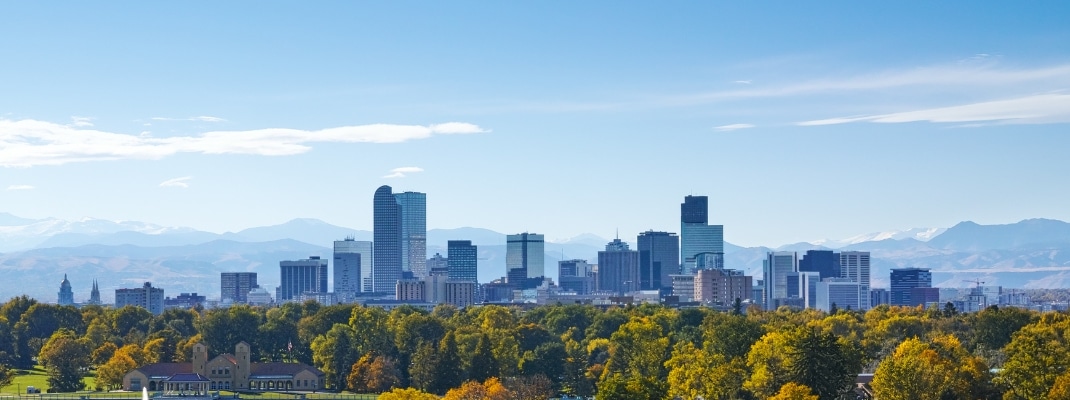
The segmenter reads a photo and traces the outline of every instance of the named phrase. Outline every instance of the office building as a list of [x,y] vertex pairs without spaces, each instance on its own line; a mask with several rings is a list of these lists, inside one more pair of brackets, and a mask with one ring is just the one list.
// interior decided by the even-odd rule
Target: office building
[[273,304],[273,300],[270,294],[266,288],[257,287],[249,291],[247,298],[247,304],[252,305],[259,305],[261,306]]
[[429,303],[440,304],[447,302],[446,295],[446,282],[449,280],[448,275],[448,268],[445,267],[441,268],[431,268],[428,275],[422,279],[424,286],[424,301]]
[[448,279],[456,281],[471,282],[477,282],[477,258],[478,254],[477,247],[468,240],[451,240],[447,242],[447,253]]
[[544,236],[540,234],[526,233],[507,235],[506,263],[507,273],[507,283],[518,289],[530,289],[536,287],[541,283],[544,276]]
[[870,308],[876,307],[883,304],[890,304],[890,293],[888,289],[879,288],[875,288],[870,290]]
[[627,243],[623,242],[618,238],[607,244],[604,251],[598,252],[597,290],[604,292],[614,293],[620,295],[639,290],[639,252],[630,249]]
[[818,272],[821,279],[842,277],[840,269],[840,254],[829,250],[808,250],[801,258],[799,262],[799,272]]
[[376,190],[373,200],[373,252],[372,275],[373,291],[377,293],[394,293],[396,283],[402,276],[402,251],[401,207],[397,202],[390,186],[383,185]]
[[680,274],[679,261],[679,238],[675,233],[651,231],[638,234],[637,244],[639,255],[639,290],[664,290],[670,292],[672,285],[670,275]]
[[453,305],[459,308],[466,307],[475,303],[477,298],[478,288],[478,284],[474,281],[455,281],[451,280],[446,282],[445,286],[446,296],[446,303]]
[[[798,271],[799,281],[799,294],[803,301],[803,308],[817,308],[817,286],[822,280],[819,272],[813,271]],[[829,278],[833,280],[837,278]]]
[[673,296],[676,296],[679,302],[690,302],[695,301],[695,290],[696,286],[695,281],[696,275],[684,275],[672,275],[670,276],[673,286],[672,292]]
[[839,252],[839,264],[842,278],[850,279],[852,281],[858,283],[860,292],[859,297],[862,303],[859,310],[867,310],[871,307],[868,303],[869,299],[871,262],[870,252],[852,251]]
[[859,283],[847,278],[829,278],[817,283],[816,292],[816,308],[826,312],[830,312],[834,306],[839,309],[852,310],[860,310],[864,305],[868,305],[868,296],[862,296],[861,293],[868,293],[868,291],[864,292],[860,289],[862,285]]
[[174,298],[169,297],[165,297],[164,302],[164,308],[173,308],[188,309],[200,306],[203,307],[206,302],[206,296],[200,295],[194,292],[195,293],[180,293],[180,295]]
[[427,257],[426,246],[427,231],[426,226],[426,194],[418,192],[403,192],[394,195],[400,211],[401,259],[403,272],[410,272],[414,278],[421,278],[427,275],[426,262]]
[[914,299],[914,289],[919,288],[931,288],[932,277],[929,269],[921,268],[903,268],[899,269],[892,269],[890,275],[891,287],[889,299],[891,305],[906,306],[913,306],[924,304],[924,300],[932,298],[926,292],[922,291],[917,292],[917,294],[925,295],[925,299]]
[[722,269],[706,269],[704,270],[697,270],[694,276],[694,300],[706,305],[725,307],[733,305],[736,299],[743,301],[749,300],[752,293],[752,277],[743,275],[743,271]]
[[277,302],[283,302],[296,300],[305,293],[328,293],[327,280],[328,262],[317,256],[312,256],[308,259],[292,261],[280,261],[280,284],[275,297]]
[[74,306],[73,292],[72,287],[65,273],[60,285],[60,289],[58,293],[58,299],[57,303],[61,306]]
[[251,290],[258,287],[257,278],[257,273],[253,272],[221,272],[220,277],[221,300],[224,302],[228,301],[241,304],[248,303],[248,295]]
[[585,261],[587,260],[574,259],[558,261],[558,286],[564,290],[574,292],[579,295],[587,295],[594,291],[594,282],[592,266]]
[[145,282],[141,288],[121,288],[115,290],[115,307],[120,308],[127,306],[135,306],[144,308],[153,314],[158,315],[163,312],[165,296],[163,288],[153,288],[150,282]]
[[426,265],[428,271],[428,275],[432,274],[436,270],[447,271],[448,267],[448,259],[444,256],[438,253],[436,253],[427,260]]
[[697,255],[701,253],[710,253],[716,255],[719,261],[715,263],[714,268],[723,268],[724,240],[723,225],[708,225],[708,196],[692,196],[688,195],[681,205],[680,260],[682,274],[693,274],[697,267],[696,262]]
[[362,275],[364,268],[363,264],[371,262],[372,242],[364,241],[357,241],[352,237],[348,237],[343,240],[334,242],[333,255],[333,291],[339,303],[349,303],[355,301],[356,297],[363,291],[364,275]]
[[401,279],[396,282],[395,287],[395,299],[399,301],[417,301],[422,302],[426,300],[425,281],[414,279]]
[[769,252],[766,259],[763,262],[763,277],[765,298],[763,302],[767,310],[774,310],[788,299],[788,274],[794,272],[798,272],[798,260],[797,253],[793,252]]

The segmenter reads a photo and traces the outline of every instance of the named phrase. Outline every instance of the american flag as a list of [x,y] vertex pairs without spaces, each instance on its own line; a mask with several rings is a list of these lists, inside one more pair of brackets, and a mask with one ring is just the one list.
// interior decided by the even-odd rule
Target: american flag
[[287,346],[287,350],[290,351],[292,351],[292,341],[289,341]]

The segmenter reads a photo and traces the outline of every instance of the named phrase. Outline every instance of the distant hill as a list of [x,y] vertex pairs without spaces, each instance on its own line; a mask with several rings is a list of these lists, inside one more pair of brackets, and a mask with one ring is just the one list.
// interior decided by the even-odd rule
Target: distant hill
[[945,232],[929,241],[929,245],[938,248],[965,251],[976,251],[990,249],[1007,249],[1030,248],[1059,247],[1070,243],[1070,224],[1062,221],[1046,219],[1028,219],[1013,224],[991,225],[980,225],[970,221],[962,222],[949,229]]

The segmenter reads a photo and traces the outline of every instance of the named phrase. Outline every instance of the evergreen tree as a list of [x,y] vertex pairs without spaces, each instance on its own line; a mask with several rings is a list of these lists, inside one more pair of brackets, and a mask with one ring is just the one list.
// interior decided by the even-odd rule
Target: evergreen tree
[[443,338],[439,345],[438,354],[436,361],[437,367],[437,372],[435,375],[434,383],[428,391],[437,394],[444,394],[451,388],[459,387],[465,381],[465,372],[461,367],[461,359],[458,352],[456,338],[454,332],[450,331]]
[[468,378],[475,381],[482,382],[489,378],[498,376],[498,362],[494,357],[492,345],[489,337],[486,333],[482,333],[479,339],[469,367]]

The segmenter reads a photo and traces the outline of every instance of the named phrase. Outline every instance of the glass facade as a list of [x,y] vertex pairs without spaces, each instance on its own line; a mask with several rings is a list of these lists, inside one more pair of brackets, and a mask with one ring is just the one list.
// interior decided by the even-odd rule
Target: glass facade
[[891,287],[889,299],[891,305],[899,305],[912,306],[920,303],[912,298],[916,288],[930,288],[932,279],[931,274],[929,269],[919,268],[904,268],[902,269],[892,269],[890,275]]
[[400,211],[401,261],[402,271],[411,272],[415,278],[421,278],[427,275],[426,262],[427,257],[426,248],[427,229],[426,224],[426,194],[418,192],[403,192],[394,195]]
[[829,250],[808,250],[802,257],[799,263],[799,271],[804,272],[818,272],[821,278],[836,278],[841,277],[839,254]]
[[521,233],[513,235],[507,235],[506,263],[508,283],[516,287],[531,286],[526,282],[533,282],[544,277],[544,235],[532,233]]
[[373,200],[373,250],[372,277],[373,291],[377,293],[394,293],[396,281],[401,278],[402,264],[401,208],[398,204],[390,186],[383,185],[376,190]]
[[629,245],[616,238],[614,241],[607,244],[605,250],[598,253],[598,267],[597,282],[599,291],[622,294],[638,290],[639,284],[639,252],[629,249]]
[[346,238],[344,241],[334,241],[333,274],[334,280],[333,284],[334,292],[338,301],[344,303],[353,302],[357,294],[363,291],[364,272],[365,268],[363,264],[371,264],[371,254],[372,242],[364,241],[357,241],[352,238]]
[[472,282],[478,282],[477,277],[477,246],[472,245],[471,241],[463,240],[452,240],[447,242],[447,257],[446,261],[448,266],[447,276],[449,280]]
[[679,238],[675,233],[649,231],[638,234],[637,241],[639,256],[639,290],[659,290],[664,288],[668,292],[672,286],[670,275],[679,274],[680,270],[679,261]]

